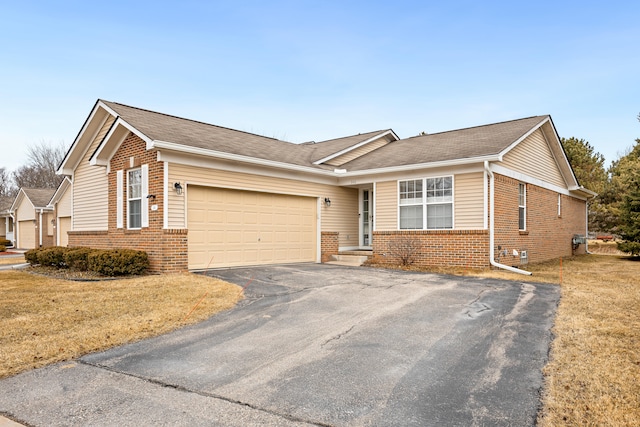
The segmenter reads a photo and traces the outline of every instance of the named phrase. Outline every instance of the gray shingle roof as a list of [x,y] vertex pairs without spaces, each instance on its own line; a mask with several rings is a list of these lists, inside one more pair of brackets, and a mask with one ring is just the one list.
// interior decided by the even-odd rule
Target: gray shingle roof
[[[314,165],[313,162],[331,155],[386,131],[382,130],[314,143],[296,144],[254,134],[137,108],[117,103],[101,100],[124,120],[152,140],[168,142],[189,147],[250,157],[295,165],[326,169],[334,169],[327,165]],[[468,128],[398,140],[386,145],[341,166],[349,171],[353,171],[466,159],[495,155],[501,152],[536,126],[549,117],[545,115]]]
[[467,159],[495,155],[500,153],[527,133],[534,127],[549,117],[545,115],[463,129],[408,138],[393,142],[366,155],[355,159],[341,167],[350,171],[371,169]]
[[42,208],[46,207],[53,196],[56,190],[54,189],[33,189],[23,188],[23,190],[32,203],[36,208]]

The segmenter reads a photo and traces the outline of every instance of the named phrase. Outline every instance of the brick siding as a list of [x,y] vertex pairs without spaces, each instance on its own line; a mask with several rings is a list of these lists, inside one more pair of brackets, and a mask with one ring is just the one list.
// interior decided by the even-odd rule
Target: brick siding
[[322,231],[321,234],[321,262],[325,262],[330,261],[332,255],[337,255],[339,252],[339,232],[330,232]]
[[[69,246],[86,246],[100,249],[123,248],[147,251],[150,262],[150,271],[156,273],[178,272],[187,271],[188,267],[188,233],[186,229],[163,229],[164,202],[164,164],[157,161],[157,150],[146,150],[145,143],[138,136],[130,134],[121,145],[111,160],[108,178],[109,188],[108,205],[109,212],[108,231],[69,231]],[[126,199],[126,170],[132,169],[130,161],[133,157],[133,168],[139,167],[143,164],[147,164],[149,168],[148,183],[148,194],[157,196],[149,200],[149,206],[157,205],[158,209],[154,211],[149,208],[149,227],[145,227],[139,230],[130,230],[126,229],[127,209],[126,200],[124,202],[124,228],[117,228],[117,188],[116,171],[125,170],[125,176],[122,189]]]

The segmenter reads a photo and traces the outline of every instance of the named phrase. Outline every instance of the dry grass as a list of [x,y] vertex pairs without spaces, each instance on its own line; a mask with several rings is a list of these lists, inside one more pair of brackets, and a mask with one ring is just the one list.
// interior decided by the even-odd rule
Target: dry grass
[[563,263],[562,297],[554,327],[555,338],[552,344],[551,360],[544,370],[545,379],[545,391],[543,395],[543,407],[538,422],[540,426],[636,426],[640,425],[640,261],[622,257],[590,255]]
[[0,256],[0,265],[5,265],[18,264],[25,263],[25,261],[24,256],[17,257],[11,256]]
[[[0,271],[0,378],[55,362],[76,358],[81,355],[168,332],[181,326],[203,320],[218,312],[233,307],[242,296],[240,287],[211,278],[190,274],[139,277],[139,278],[93,282],[82,282],[62,280],[33,275],[22,271]],[[201,302],[185,321],[185,318],[201,299]]]

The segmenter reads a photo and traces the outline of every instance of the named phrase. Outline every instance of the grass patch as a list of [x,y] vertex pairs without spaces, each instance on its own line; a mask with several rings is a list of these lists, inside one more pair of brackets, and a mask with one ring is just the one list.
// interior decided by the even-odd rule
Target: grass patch
[[22,264],[26,262],[25,261],[24,256],[17,257],[13,256],[0,256],[0,265]]
[[[242,296],[241,287],[208,277],[191,274],[152,276],[94,282],[83,282],[63,280],[39,276],[20,271],[0,271],[0,378],[52,363],[76,358],[82,355],[165,333],[185,325],[203,320],[218,312],[233,307]],[[189,315],[196,304],[197,308]]]
[[[563,259],[561,270],[560,260],[528,265],[526,269],[534,274],[531,278],[503,270],[473,270],[461,268],[440,268],[427,270],[438,273],[487,277],[518,281],[530,281],[561,284],[561,298],[553,330],[555,337],[551,345],[550,361],[543,370],[545,383],[537,425],[542,427],[561,426],[640,426],[640,259],[614,255],[616,242],[600,243],[599,250],[608,255],[586,255]],[[414,267],[405,270],[420,270]]]

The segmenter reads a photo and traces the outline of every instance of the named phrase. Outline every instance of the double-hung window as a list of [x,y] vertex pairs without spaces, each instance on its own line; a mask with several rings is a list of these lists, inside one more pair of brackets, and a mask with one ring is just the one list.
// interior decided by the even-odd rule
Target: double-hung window
[[141,169],[128,170],[127,177],[127,224],[129,229],[137,229],[142,227],[142,173]]
[[400,229],[453,229],[453,176],[403,181],[399,181],[399,217]]
[[526,185],[520,182],[519,187],[518,203],[519,209],[519,230],[526,230]]

